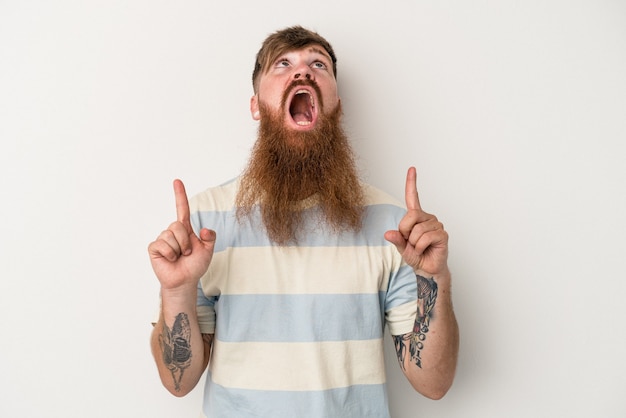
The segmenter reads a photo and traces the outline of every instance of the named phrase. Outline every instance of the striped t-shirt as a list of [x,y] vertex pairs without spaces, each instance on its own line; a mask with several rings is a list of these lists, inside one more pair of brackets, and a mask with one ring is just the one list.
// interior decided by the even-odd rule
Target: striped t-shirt
[[359,232],[333,232],[324,227],[314,199],[305,200],[306,220],[296,245],[277,246],[268,239],[258,211],[240,221],[236,218],[234,204],[239,180],[197,194],[190,202],[192,224],[197,233],[201,228],[211,228],[217,232],[215,251],[209,269],[199,282],[197,313],[202,333],[215,334],[205,391],[203,411],[206,417],[228,418],[263,417],[339,417],[344,418],[389,417],[383,354],[383,331],[386,324],[393,336],[412,331],[416,310],[416,280],[412,269],[403,262],[395,247],[384,239],[385,230],[396,229],[406,211],[398,202],[375,188],[365,185],[366,205],[363,227]]

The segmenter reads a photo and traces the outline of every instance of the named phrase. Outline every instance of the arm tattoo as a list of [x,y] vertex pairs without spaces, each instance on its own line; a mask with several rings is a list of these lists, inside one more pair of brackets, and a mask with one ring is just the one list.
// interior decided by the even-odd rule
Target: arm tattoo
[[159,336],[159,344],[162,350],[163,360],[165,364],[172,374],[176,391],[180,391],[180,385],[184,371],[191,363],[192,352],[191,351],[191,333],[189,321],[187,314],[183,313],[179,313],[176,318],[171,331],[163,321],[163,330]]
[[402,368],[405,369],[404,361],[407,354],[407,348],[406,343],[408,340],[408,354],[410,354],[410,360],[414,362],[418,367],[422,368],[421,350],[423,350],[425,341],[437,296],[437,285],[433,278],[427,279],[417,274],[417,314],[412,333],[401,335],[393,336],[397,357]]

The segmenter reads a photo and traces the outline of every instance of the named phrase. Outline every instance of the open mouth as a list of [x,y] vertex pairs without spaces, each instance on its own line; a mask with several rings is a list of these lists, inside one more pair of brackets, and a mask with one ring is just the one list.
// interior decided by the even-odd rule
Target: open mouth
[[296,90],[291,99],[289,110],[291,117],[295,124],[301,127],[307,127],[312,125],[316,118],[317,109],[316,108],[314,95],[307,89],[301,88]]

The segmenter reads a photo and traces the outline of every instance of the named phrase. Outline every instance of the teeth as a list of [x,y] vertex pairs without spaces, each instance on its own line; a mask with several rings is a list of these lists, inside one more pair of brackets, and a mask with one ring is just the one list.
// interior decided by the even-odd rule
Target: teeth
[[295,123],[297,123],[297,125],[302,126],[307,126],[311,124],[311,122],[309,121],[300,121]]

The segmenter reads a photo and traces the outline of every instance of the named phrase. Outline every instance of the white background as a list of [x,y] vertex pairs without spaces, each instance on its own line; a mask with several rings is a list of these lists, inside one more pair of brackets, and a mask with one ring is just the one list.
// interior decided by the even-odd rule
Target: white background
[[147,343],[158,298],[158,284],[149,267],[146,245],[175,218],[171,179],[182,178],[191,194],[234,177],[244,167],[257,129],[248,112],[254,56],[267,33],[297,23],[317,30],[333,43],[339,58],[339,80],[346,121],[364,179],[402,199],[406,167],[416,165],[423,208],[439,216],[450,233],[450,263],[454,276],[454,300],[462,337],[458,374],[453,388],[442,401],[429,401],[414,393],[399,371],[391,349],[387,355],[390,399],[393,417],[625,417],[626,345],[624,258],[626,227],[624,144],[626,137],[626,2],[614,0],[448,1],[282,1],[234,2],[145,0],[59,1],[0,0],[0,175],[2,199],[0,222],[1,417],[197,417],[201,401],[200,387],[183,400],[170,396],[160,385]]

